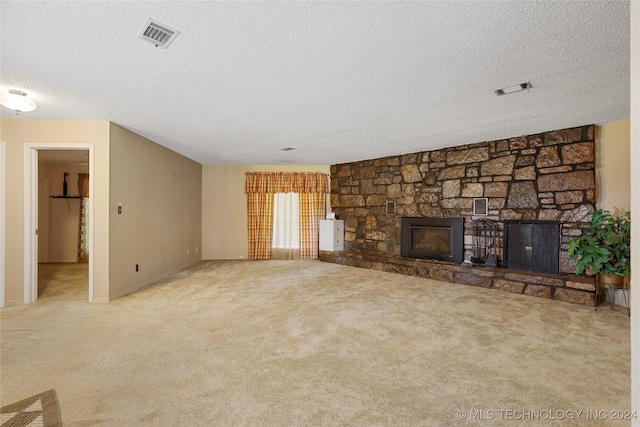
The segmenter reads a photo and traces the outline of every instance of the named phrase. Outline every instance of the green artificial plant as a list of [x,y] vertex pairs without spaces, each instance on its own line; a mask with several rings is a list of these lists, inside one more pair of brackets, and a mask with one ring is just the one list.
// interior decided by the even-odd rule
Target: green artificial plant
[[630,272],[630,212],[624,212],[617,210],[613,213],[601,209],[593,212],[590,227],[582,236],[574,238],[569,242],[568,254],[571,259],[578,259],[575,269],[575,274],[582,274],[588,267],[592,273],[597,274],[624,276]]

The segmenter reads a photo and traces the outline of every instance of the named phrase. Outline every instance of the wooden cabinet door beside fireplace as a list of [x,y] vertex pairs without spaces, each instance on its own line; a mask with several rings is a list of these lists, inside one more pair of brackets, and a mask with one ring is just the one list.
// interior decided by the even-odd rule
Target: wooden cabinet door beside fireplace
[[548,221],[505,221],[505,232],[504,259],[506,268],[527,271],[555,274],[559,273],[560,222]]

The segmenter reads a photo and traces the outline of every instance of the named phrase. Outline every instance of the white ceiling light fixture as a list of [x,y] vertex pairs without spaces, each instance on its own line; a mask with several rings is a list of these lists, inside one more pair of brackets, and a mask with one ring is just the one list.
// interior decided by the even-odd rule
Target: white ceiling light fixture
[[138,35],[138,38],[149,42],[160,48],[167,49],[168,47],[174,40],[180,32],[176,30],[149,18],[144,25]]
[[493,91],[499,96],[500,96],[532,88],[532,86],[530,82],[526,82],[510,86]]
[[22,112],[29,112],[35,110],[37,106],[35,102],[27,97],[27,93],[17,90],[11,89],[7,91],[0,94],[0,104],[5,107],[14,111],[18,114]]

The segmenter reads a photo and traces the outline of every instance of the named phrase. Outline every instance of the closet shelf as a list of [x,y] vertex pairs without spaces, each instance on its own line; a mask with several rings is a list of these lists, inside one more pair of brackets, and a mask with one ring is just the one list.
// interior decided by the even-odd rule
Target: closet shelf
[[49,196],[52,198],[73,199],[79,199],[82,197],[78,196],[72,196],[54,195]]

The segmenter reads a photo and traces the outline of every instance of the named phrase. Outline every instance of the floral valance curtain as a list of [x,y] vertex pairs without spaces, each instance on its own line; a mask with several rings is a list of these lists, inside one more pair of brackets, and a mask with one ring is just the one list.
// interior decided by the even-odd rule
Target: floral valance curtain
[[247,172],[245,188],[246,193],[287,193],[291,192],[298,193],[328,193],[329,189],[329,182],[327,174],[319,173],[287,172]]
[[328,175],[320,173],[275,172],[247,172],[245,188],[248,198],[248,233],[249,259],[271,259],[272,253],[272,243],[274,204],[274,193],[300,193],[300,258],[318,258],[318,220],[324,217],[326,209],[326,195],[329,191],[329,184]]

